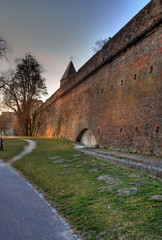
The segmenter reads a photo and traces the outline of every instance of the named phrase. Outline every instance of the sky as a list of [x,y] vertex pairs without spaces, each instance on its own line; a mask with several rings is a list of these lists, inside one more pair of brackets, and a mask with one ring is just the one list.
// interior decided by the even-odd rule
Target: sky
[[46,97],[48,98],[59,88],[61,79],[69,62],[69,58],[73,57],[73,61],[76,71],[93,56],[93,49],[97,40],[112,37],[139,12],[146,4],[150,2],[149,0],[0,0],[0,36],[7,41],[10,50],[8,53],[8,62],[1,61],[1,68],[4,69],[15,68],[15,63],[14,62],[15,58],[21,58],[25,57],[25,54],[30,52],[44,68],[46,70],[43,75],[46,79],[46,83],[49,95]]

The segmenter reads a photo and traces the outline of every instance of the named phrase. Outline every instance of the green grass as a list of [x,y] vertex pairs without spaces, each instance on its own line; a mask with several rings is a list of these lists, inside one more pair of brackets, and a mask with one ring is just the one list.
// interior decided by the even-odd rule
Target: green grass
[[[68,219],[73,226],[79,231],[82,238],[86,240],[119,240],[120,238],[126,240],[157,240],[161,239],[162,213],[162,205],[160,201],[150,200],[150,196],[160,194],[162,187],[161,182],[156,179],[151,178],[142,173],[140,178],[131,176],[132,173],[140,174],[138,171],[124,169],[113,165],[85,154],[73,149],[70,141],[64,139],[42,138],[34,138],[37,142],[37,148],[31,153],[14,163],[13,166],[21,171],[28,179],[45,193],[46,197],[57,210]],[[135,187],[129,184],[131,182],[139,182],[142,184],[137,187],[141,190],[137,195],[123,196],[118,196],[118,190],[106,191],[100,191],[101,186],[112,185],[96,179],[98,176],[107,174],[118,179],[113,185],[117,186],[121,189]],[[54,164],[54,160],[50,160],[49,157],[58,156],[68,161],[66,162]],[[89,173],[93,168],[98,168],[103,172]],[[100,164],[105,162],[105,166]],[[62,174],[66,171],[68,174]],[[81,154],[77,156],[73,155]]]
[[28,144],[27,142],[23,140],[18,138],[13,138],[15,139],[7,138],[9,139],[5,139],[4,143],[3,141],[4,151],[0,151],[0,158],[4,159],[2,160],[6,162],[8,161],[12,158],[17,155],[24,150],[24,146]]

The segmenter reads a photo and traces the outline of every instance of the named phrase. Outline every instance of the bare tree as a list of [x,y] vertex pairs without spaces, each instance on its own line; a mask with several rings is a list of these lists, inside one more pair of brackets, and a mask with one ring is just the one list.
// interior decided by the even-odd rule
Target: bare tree
[[25,58],[20,60],[17,66],[16,71],[9,71],[5,73],[1,74],[1,81],[3,85],[3,90],[2,88],[3,96],[3,101],[6,106],[14,111],[23,132],[27,136],[32,134],[32,127],[31,118],[33,102],[34,101],[39,98],[43,95],[47,95],[47,89],[45,83],[45,79],[40,75],[43,73],[43,69],[34,57],[30,54],[26,54]]
[[110,40],[110,38],[108,39],[101,39],[96,41],[95,43],[95,47],[93,48],[93,52],[96,53],[102,49],[104,45],[109,41],[107,40]]
[[[0,37],[0,60],[4,59],[7,60],[7,56],[6,58],[8,47],[7,49],[7,44],[5,40]],[[3,86],[3,85],[1,81],[0,82],[0,90]],[[0,66],[1,66],[1,62],[0,61]],[[1,67],[0,68],[1,70]]]
[[7,50],[8,50],[6,41],[0,37],[0,58],[6,58],[7,60],[6,53],[7,55]]

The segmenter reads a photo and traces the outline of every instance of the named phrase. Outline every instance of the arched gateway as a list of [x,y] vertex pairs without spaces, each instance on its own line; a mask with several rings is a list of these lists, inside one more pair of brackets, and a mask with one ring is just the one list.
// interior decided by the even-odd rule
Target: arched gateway
[[83,129],[79,134],[76,140],[76,141],[81,143],[87,146],[96,146],[97,144],[96,140],[92,132],[88,129]]

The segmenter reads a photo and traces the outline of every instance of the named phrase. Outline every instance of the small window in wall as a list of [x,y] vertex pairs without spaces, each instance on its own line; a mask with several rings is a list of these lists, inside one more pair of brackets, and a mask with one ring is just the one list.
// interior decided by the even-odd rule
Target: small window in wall
[[159,126],[156,126],[156,133],[159,133]]
[[134,80],[136,80],[137,76],[137,74],[134,74]]
[[104,91],[104,90],[103,88],[101,91],[102,95]]
[[109,132],[112,130],[109,128],[108,131]]
[[120,128],[120,133],[122,133],[122,128]]
[[121,86],[123,86],[123,80],[121,80]]
[[138,132],[138,127],[136,127],[135,130],[135,132]]
[[151,74],[153,70],[153,66],[151,66],[149,72]]
[[98,133],[100,133],[100,129],[98,129]]
[[111,85],[111,90],[113,90],[113,85]]

